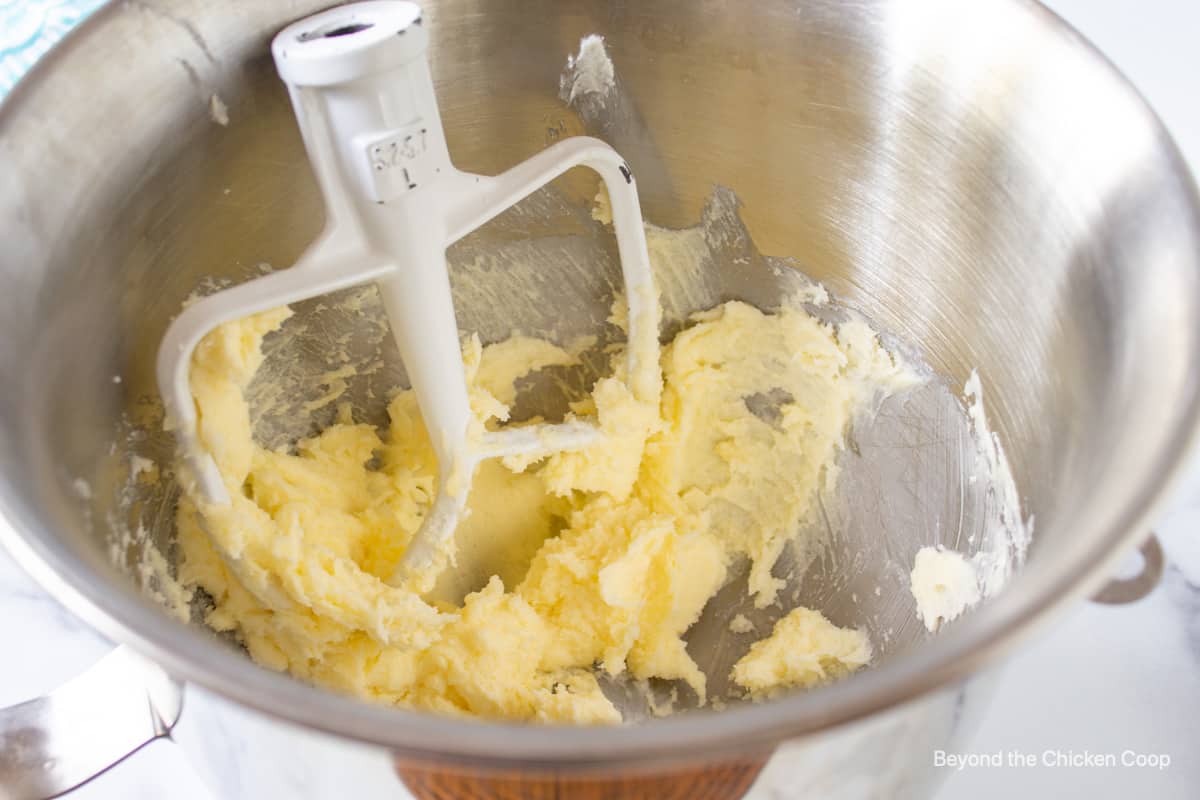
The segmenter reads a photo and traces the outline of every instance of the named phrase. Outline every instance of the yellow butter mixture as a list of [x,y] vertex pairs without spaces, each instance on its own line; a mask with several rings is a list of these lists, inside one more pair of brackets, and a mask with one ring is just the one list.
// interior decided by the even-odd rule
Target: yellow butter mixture
[[[435,461],[411,391],[399,391],[390,402],[387,430],[355,422],[354,410],[342,405],[335,425],[285,451],[267,450],[254,441],[245,391],[262,361],[262,338],[284,324],[286,308],[222,326],[203,340],[194,357],[192,379],[202,445],[213,454],[233,502],[213,507],[189,491],[178,511],[181,582],[205,589],[215,601],[206,621],[218,631],[234,631],[257,662],[313,683],[378,702],[453,714],[543,722],[616,723],[622,716],[602,692],[597,674],[684,681],[704,701],[707,683],[682,638],[741,562],[750,563],[749,591],[760,608],[776,602],[783,583],[771,570],[837,477],[835,462],[853,417],[879,396],[912,384],[912,374],[886,352],[866,323],[853,319],[834,327],[795,307],[766,314],[744,303],[730,302],[699,314],[661,350],[661,390],[636,400],[617,376],[601,379],[573,413],[594,417],[607,434],[600,445],[531,464],[484,462],[471,483],[469,514],[456,531],[452,565],[437,575],[403,576],[396,569],[435,492]],[[864,631],[838,628],[814,610],[794,609],[736,665],[731,678],[753,698],[846,675],[871,660],[871,645]],[[547,341],[516,337],[485,347],[472,340],[464,348],[473,407],[481,425],[504,425],[518,379],[543,368],[574,364],[578,355]]]

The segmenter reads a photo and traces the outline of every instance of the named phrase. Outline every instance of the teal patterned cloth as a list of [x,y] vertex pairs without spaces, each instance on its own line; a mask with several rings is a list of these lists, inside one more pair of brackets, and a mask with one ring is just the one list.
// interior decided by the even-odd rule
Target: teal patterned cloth
[[4,97],[27,70],[55,43],[80,21],[105,2],[105,0],[0,0],[0,98]]

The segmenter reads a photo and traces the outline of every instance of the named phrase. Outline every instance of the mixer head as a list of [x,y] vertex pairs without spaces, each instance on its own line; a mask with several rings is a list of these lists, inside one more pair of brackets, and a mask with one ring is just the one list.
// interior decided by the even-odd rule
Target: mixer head
[[376,283],[438,461],[437,498],[406,552],[398,578],[442,566],[477,466],[483,459],[516,456],[527,462],[558,452],[596,445],[604,435],[596,425],[580,419],[486,431],[473,423],[445,256],[447,247],[573,167],[587,167],[599,174],[609,194],[628,307],[628,337],[623,376],[634,399],[653,403],[658,391],[658,310],[634,176],[619,155],[605,143],[585,136],[566,139],[494,178],[458,171],[451,163],[425,54],[429,39],[419,7],[413,3],[380,0],[337,7],[296,22],[275,36],[272,49],[277,69],[287,86],[311,164],[324,198],[327,218],[324,230],[293,266],[203,298],[186,308],[171,324],[158,351],[157,376],[166,411],[202,503],[229,504],[230,492],[200,434],[190,384],[191,355],[205,335],[223,323],[356,285]]

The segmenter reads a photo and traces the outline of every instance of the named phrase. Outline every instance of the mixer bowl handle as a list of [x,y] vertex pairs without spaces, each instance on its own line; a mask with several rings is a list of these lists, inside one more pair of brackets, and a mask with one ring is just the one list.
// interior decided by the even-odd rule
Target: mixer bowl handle
[[1136,602],[1150,593],[1159,584],[1164,568],[1164,553],[1155,533],[1150,533],[1139,548],[1142,563],[1136,576],[1112,578],[1102,589],[1091,596],[1091,602],[1109,605],[1122,605]]
[[182,708],[182,686],[156,665],[141,658],[126,646],[119,646],[89,669],[47,695],[0,710],[0,795],[6,800],[41,800],[61,795],[85,783],[157,738],[167,736],[179,719]]

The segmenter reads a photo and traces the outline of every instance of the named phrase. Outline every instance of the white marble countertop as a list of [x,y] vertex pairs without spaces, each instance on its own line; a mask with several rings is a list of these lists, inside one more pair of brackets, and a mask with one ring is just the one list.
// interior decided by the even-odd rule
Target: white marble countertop
[[[1060,796],[1106,798],[1151,797],[1164,800],[1200,797],[1200,535],[1200,460],[1197,456],[1156,529],[1168,558],[1164,579],[1151,595],[1132,605],[1117,607],[1082,604],[1070,610],[1015,656],[1001,677],[997,697],[967,752],[1032,754],[1039,763],[1045,750],[1119,754],[1126,751],[1169,755],[1171,762],[1167,769],[1048,766],[970,768],[951,774],[939,796],[944,800]],[[1048,4],[1073,23],[1123,69],[1160,113],[1193,165],[1200,165],[1200,106],[1195,99],[1195,76],[1200,73],[1200,5],[1190,0],[1053,0]],[[0,640],[20,643],[19,656],[0,659],[0,707],[49,691],[99,658],[111,646],[49,598],[0,551]],[[72,794],[73,800],[133,800],[163,797],[168,788],[174,800],[213,800],[214,795],[202,785],[179,748],[161,739]]]

